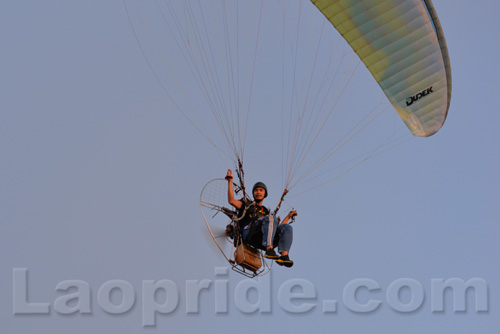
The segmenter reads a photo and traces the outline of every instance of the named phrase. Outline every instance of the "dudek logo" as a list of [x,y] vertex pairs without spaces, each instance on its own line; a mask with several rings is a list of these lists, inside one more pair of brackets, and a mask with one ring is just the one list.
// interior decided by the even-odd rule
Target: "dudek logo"
[[406,105],[409,106],[420,99],[432,93],[433,93],[433,88],[432,86],[415,95],[407,98],[406,101]]

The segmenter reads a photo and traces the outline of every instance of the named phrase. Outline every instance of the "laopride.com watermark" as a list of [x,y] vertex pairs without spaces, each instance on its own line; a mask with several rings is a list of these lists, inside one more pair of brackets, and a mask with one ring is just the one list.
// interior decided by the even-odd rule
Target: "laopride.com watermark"
[[[215,314],[227,314],[231,306],[243,313],[271,313],[274,305],[289,313],[305,313],[318,310],[324,314],[336,314],[341,306],[350,311],[359,314],[373,313],[385,303],[392,311],[399,313],[408,313],[415,312],[423,308],[426,294],[430,294],[429,304],[432,313],[444,312],[450,305],[445,305],[450,298],[445,298],[446,291],[451,291],[451,307],[454,312],[467,312],[467,299],[474,297],[472,303],[475,312],[489,312],[488,283],[483,278],[470,278],[466,280],[459,278],[438,278],[430,280],[430,292],[426,292],[423,283],[411,278],[398,278],[384,288],[375,280],[367,278],[352,279],[343,286],[340,300],[332,299],[320,299],[315,285],[307,279],[292,278],[280,283],[274,294],[275,284],[271,284],[271,276],[267,275],[256,279],[242,279],[230,290],[228,267],[215,267],[215,279],[186,280],[183,287],[169,279],[151,280],[142,280],[140,289],[137,289],[128,281],[119,279],[108,280],[99,286],[95,299],[100,310],[108,314],[117,315],[130,313],[137,302],[137,290],[140,290],[140,298],[143,326],[155,326],[159,317],[173,314],[180,311],[180,304],[184,305],[186,314],[200,314],[200,303],[210,303]],[[60,315],[77,314],[93,314],[91,285],[83,280],[64,280],[55,285],[55,291],[61,294],[51,302],[31,301],[28,295],[29,285],[27,268],[13,268],[13,294],[12,307],[14,315],[50,315],[52,309]]]

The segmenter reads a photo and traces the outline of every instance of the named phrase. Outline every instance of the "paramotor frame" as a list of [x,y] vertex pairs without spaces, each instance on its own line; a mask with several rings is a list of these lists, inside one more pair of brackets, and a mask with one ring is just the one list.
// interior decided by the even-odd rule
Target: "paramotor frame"
[[[210,181],[204,186],[200,195],[200,206],[203,218],[211,236],[220,251],[231,266],[232,270],[250,278],[263,275],[268,273],[272,266],[272,262],[270,263],[264,258],[261,250],[244,243],[240,234],[238,226],[238,221],[244,216],[244,212],[239,214],[235,211],[230,209],[225,206],[227,202],[227,180],[223,179],[215,179]],[[242,191],[242,187],[233,183],[236,195]],[[251,201],[247,195],[243,195],[246,200]]]

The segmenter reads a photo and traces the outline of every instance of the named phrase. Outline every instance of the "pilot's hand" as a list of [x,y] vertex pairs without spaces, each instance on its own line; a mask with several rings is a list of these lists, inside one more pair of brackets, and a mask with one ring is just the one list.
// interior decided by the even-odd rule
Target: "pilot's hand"
[[233,174],[232,170],[228,169],[225,179],[229,181],[233,179]]

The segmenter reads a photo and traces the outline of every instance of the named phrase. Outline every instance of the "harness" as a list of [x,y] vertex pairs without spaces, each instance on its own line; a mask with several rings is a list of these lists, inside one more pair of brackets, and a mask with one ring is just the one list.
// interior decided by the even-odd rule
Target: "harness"
[[269,209],[263,206],[257,206],[254,201],[249,204],[243,202],[246,207],[243,207],[239,210],[238,215],[244,214],[244,216],[238,221],[240,229],[247,229],[249,225],[253,225],[259,219],[269,214]]
[[246,211],[244,207],[239,211],[245,212],[245,216],[238,222],[239,231],[242,236],[244,230],[249,230],[245,242],[251,245],[261,247],[261,234],[261,227],[259,223],[260,219],[266,216],[270,213],[269,209],[263,206],[257,206],[254,202],[249,203],[251,204],[247,204]]

